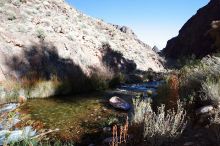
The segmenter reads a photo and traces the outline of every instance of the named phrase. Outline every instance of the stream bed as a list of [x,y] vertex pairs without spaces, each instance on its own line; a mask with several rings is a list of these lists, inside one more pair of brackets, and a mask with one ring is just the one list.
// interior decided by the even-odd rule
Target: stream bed
[[[43,127],[47,129],[59,129],[59,131],[52,136],[62,140],[67,141],[71,140],[79,142],[87,140],[88,142],[90,139],[92,144],[92,138],[96,139],[100,137],[104,136],[103,129],[111,125],[114,120],[120,119],[126,119],[127,113],[123,111],[118,111],[111,107],[108,103],[108,99],[103,98],[103,93],[98,93],[94,94],[86,95],[82,95],[67,97],[58,98],[42,99],[36,99],[28,100],[26,104],[21,107],[22,110],[25,111],[31,115],[31,119],[33,119],[36,121],[41,121],[44,126]],[[105,134],[108,135],[108,133]]]
[[[126,120],[128,115],[128,111],[124,111],[113,108],[109,103],[109,98],[116,95],[122,98],[130,104],[135,94],[133,93],[145,93],[150,90],[156,95],[156,91],[161,82],[154,82],[150,83],[131,85],[124,85],[117,89],[112,91],[101,92],[81,95],[77,95],[64,97],[57,97],[45,99],[29,99],[26,103],[19,107],[19,111],[28,115],[34,122],[38,123],[37,127],[30,125],[38,131],[42,129],[58,129],[60,130],[49,135],[49,137],[57,140],[68,141],[74,141],[81,144],[88,144],[100,142],[107,137],[111,136],[111,126],[116,123],[122,123]],[[22,123],[26,126],[26,124]]]

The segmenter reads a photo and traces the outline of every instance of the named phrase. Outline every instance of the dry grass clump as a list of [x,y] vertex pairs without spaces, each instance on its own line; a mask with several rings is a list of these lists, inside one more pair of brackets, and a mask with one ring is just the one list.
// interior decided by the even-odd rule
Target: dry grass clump
[[69,78],[65,79],[59,78],[59,77],[55,75],[51,75],[49,79],[45,78],[46,77],[41,77],[40,72],[32,72],[23,77],[19,80],[13,79],[15,80],[11,80],[5,81],[6,82],[0,84],[0,102],[2,103],[17,102],[19,98],[19,96],[22,96],[28,98],[46,98],[51,97],[57,95],[65,95],[69,94],[86,92],[93,91],[98,91],[108,89],[108,88],[118,84],[117,80],[115,81],[111,72],[110,72],[97,71],[88,76],[80,75],[75,77],[74,75],[70,80]]
[[181,102],[178,101],[177,106],[177,110],[165,110],[165,105],[161,105],[157,110],[159,111],[155,112],[151,109],[151,104],[145,102],[147,101],[143,100],[139,100],[139,104],[135,103],[134,106],[134,112],[132,116],[132,123],[135,124],[142,124],[144,128],[143,132],[143,136],[144,140],[146,140],[148,144],[152,145],[157,146],[161,145],[167,142],[172,142],[178,138],[181,135],[185,128],[186,124],[186,112],[183,107],[181,103]]
[[145,118],[146,113],[148,112],[152,112],[151,104],[146,100],[148,99],[142,100],[139,98],[134,98],[133,100],[132,98],[133,105],[134,109],[133,107],[133,112],[131,114],[131,118],[132,124],[139,124],[143,123],[143,122]]
[[185,128],[186,124],[186,113],[180,102],[179,103],[178,101],[177,106],[178,104],[177,111],[171,110],[165,111],[165,105],[163,105],[160,107],[158,107],[158,113],[152,112],[148,113],[145,115],[144,134],[145,139],[151,143],[153,145],[161,145],[166,142],[172,142],[181,135]]
[[176,108],[177,106],[177,102],[179,99],[179,79],[177,75],[174,74],[170,76],[168,81],[169,91],[170,89],[168,96],[167,100],[166,98],[166,103],[167,109],[169,109]]
[[202,91],[204,94],[203,98],[204,96],[204,100],[205,99],[207,100],[218,104],[220,101],[220,80],[218,79],[213,79],[209,78],[204,82],[202,84]]

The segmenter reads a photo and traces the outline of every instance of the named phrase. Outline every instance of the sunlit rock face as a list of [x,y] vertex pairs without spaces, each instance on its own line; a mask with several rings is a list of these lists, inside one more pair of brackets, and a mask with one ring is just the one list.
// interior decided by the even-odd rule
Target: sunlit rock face
[[211,0],[207,5],[197,11],[197,13],[190,19],[189,19],[181,29],[178,36],[168,41],[167,45],[163,51],[166,57],[177,58],[185,56],[190,56],[193,54],[198,57],[202,57],[212,53],[218,52],[220,49],[219,45],[220,41],[219,42],[220,34],[219,28],[220,12],[220,0]]
[[[19,78],[35,67],[39,70],[46,70],[46,75],[50,70],[60,74],[63,72],[70,72],[74,70],[79,69],[86,75],[90,75],[94,71],[110,72],[112,66],[107,66],[103,60],[106,54],[103,53],[103,44],[109,44],[112,51],[121,54],[121,58],[117,59],[122,60],[120,65],[123,65],[123,60],[128,60],[133,62],[138,70],[147,70],[151,68],[155,71],[159,71],[163,70],[161,59],[158,54],[152,51],[151,47],[138,40],[134,32],[126,27],[118,28],[101,20],[85,15],[67,4],[62,0],[5,0],[0,2],[0,17],[1,21],[0,26],[0,79],[3,80],[6,78]],[[72,65],[76,69],[72,69]]]

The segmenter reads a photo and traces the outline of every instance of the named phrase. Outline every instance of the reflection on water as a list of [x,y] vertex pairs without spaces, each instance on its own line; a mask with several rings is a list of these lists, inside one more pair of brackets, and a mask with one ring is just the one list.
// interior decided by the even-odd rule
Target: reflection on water
[[103,99],[103,95],[97,94],[95,95],[86,95],[77,96],[69,98],[65,98],[37,99],[29,100],[23,108],[29,111],[33,119],[41,121],[46,127],[52,129],[58,128],[62,131],[58,134],[63,139],[80,139],[81,135],[86,133],[97,132],[97,130],[102,129],[106,121],[109,117],[117,115],[121,113],[109,107],[107,100]]

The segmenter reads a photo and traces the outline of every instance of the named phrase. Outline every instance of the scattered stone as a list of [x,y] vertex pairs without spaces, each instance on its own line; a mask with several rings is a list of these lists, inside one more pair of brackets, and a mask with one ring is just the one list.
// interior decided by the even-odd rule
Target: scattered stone
[[103,111],[107,111],[107,109],[103,107],[102,109]]
[[200,108],[197,110],[196,111],[197,116],[199,114],[205,114],[210,112],[214,109],[212,105],[208,105],[210,106],[204,106]]
[[104,127],[103,130],[103,132],[110,132],[111,131],[111,127]]
[[113,139],[113,137],[108,137],[110,138],[107,138],[103,140],[103,144],[108,144],[112,143]]
[[195,144],[192,142],[188,142],[184,143],[184,146],[193,146]]
[[0,131],[0,145],[3,145],[3,142],[6,142],[7,144],[20,141],[26,139],[30,138],[36,135],[36,130],[33,130],[31,126],[27,126],[29,127],[26,127],[22,130],[17,130],[13,131],[5,130]]

